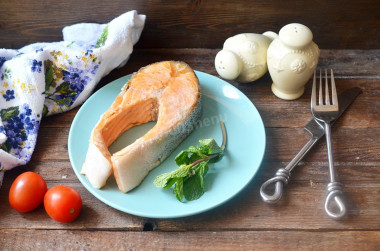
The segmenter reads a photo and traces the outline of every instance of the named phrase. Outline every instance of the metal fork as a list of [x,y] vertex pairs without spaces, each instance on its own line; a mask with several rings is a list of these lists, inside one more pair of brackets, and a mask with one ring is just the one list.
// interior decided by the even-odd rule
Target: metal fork
[[[331,87],[332,91],[331,96],[331,101],[330,101],[328,77],[327,74],[327,70],[325,70],[325,97],[323,100],[322,81],[322,73],[320,70],[319,79],[319,96],[317,104],[316,84],[316,72],[314,72],[311,100],[311,110],[314,117],[318,120],[324,123],[327,147],[328,152],[329,170],[330,182],[327,187],[327,197],[325,203],[325,210],[328,215],[333,218],[336,219],[342,218],[346,213],[346,208],[341,198],[342,191],[342,187],[341,183],[337,181],[335,168],[334,165],[333,152],[331,138],[331,122],[337,118],[339,114],[339,110],[338,101],[334,77],[332,68],[331,71]],[[334,201],[336,204],[333,206]]]

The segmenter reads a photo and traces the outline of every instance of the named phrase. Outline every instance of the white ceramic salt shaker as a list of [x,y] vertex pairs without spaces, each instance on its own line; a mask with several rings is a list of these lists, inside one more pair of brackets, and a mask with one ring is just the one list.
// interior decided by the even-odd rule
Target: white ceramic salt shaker
[[299,98],[304,92],[304,86],[311,77],[318,63],[319,55],[319,48],[313,41],[313,35],[310,29],[304,25],[296,23],[292,23],[285,26],[280,30],[279,35],[269,46],[267,54],[267,61],[269,72],[273,82],[272,87],[272,92],[278,97],[287,100],[291,100]]
[[219,75],[223,78],[229,80],[235,80],[242,83],[252,82],[264,75],[267,71],[267,50],[270,44],[277,34],[271,32],[267,32],[262,35],[253,33],[247,33],[239,34],[229,38],[224,42],[223,49],[216,54],[215,61],[215,67]]

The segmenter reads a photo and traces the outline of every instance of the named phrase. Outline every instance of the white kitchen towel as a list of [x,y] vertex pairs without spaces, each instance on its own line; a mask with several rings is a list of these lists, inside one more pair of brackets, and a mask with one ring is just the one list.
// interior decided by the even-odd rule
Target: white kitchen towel
[[26,46],[18,50],[8,49],[0,49],[0,187],[2,182],[5,171],[21,165],[28,163],[35,147],[40,121],[45,116],[60,113],[71,109],[84,102],[92,92],[100,79],[112,70],[125,64],[133,50],[133,45],[138,41],[144,26],[146,16],[139,14],[135,11],[129,11],[114,19],[107,24],[81,23],[63,28],[63,41],[48,43],[37,43]]

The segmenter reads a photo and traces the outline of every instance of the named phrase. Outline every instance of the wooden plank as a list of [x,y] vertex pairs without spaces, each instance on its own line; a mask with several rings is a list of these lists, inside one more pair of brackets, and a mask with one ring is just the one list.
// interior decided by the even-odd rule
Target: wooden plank
[[348,210],[348,217],[343,221],[335,221],[329,218],[324,211],[324,205],[326,184],[319,183],[315,182],[311,183],[293,183],[288,186],[282,199],[277,205],[267,204],[262,201],[259,195],[259,188],[262,183],[255,183],[255,179],[244,191],[227,203],[216,209],[197,216],[172,220],[159,220],[153,221],[157,229],[168,231],[180,231],[184,229],[191,230],[199,229],[216,231],[222,229],[268,230],[275,229],[295,229],[320,230],[333,229],[337,230],[350,229],[367,229],[378,230],[380,223],[377,210],[379,197],[379,186],[373,183],[364,185],[349,184],[344,187],[345,192],[344,196],[346,205]]
[[[268,30],[279,32],[280,28],[288,23],[297,22],[302,23],[310,27],[314,34],[314,39],[321,48],[360,49],[366,49],[379,48],[379,34],[380,20],[378,16],[380,5],[378,0],[348,1],[332,1],[322,0],[317,4],[304,1],[291,0],[286,2],[280,1],[233,1],[225,0],[203,1],[172,1],[168,3],[160,1],[114,1],[110,4],[103,1],[95,1],[91,2],[68,0],[55,3],[50,2],[36,3],[24,0],[15,2],[8,0],[2,0],[0,4],[0,32],[2,36],[0,47],[11,48],[18,48],[29,43],[40,42],[58,41],[62,40],[61,30],[65,26],[80,22],[89,22],[104,23],[125,12],[134,9],[147,16],[146,26],[137,47],[144,48],[216,48],[221,47],[225,39],[236,34],[246,32],[262,33]],[[298,13],[302,9],[302,16]]]
[[371,77],[379,78],[380,71],[379,73],[378,67],[380,62],[380,50],[325,50],[322,48],[319,62],[318,67],[323,69],[326,68],[330,68],[334,69],[334,72],[338,72],[337,78],[342,77],[348,77],[352,76],[356,77],[360,76]]
[[[195,48],[181,48],[171,49],[160,48],[148,49],[136,48],[132,54],[130,59],[124,67],[113,72],[108,76],[115,76],[111,78],[106,77],[101,83],[107,83],[115,79],[134,72],[140,68],[154,62],[166,60],[177,60],[184,61],[196,70],[205,72],[217,76],[218,75],[214,67],[214,60],[217,53],[222,48],[222,44],[215,49]],[[329,50],[321,47],[318,67],[323,68],[333,68],[337,79],[350,77],[359,78],[379,78],[380,74],[379,70],[380,64],[380,50],[371,48],[370,50]],[[254,83],[260,83],[262,79],[265,82],[271,79],[268,74]],[[242,84],[249,87],[252,84]]]
[[[358,167],[366,164],[378,166],[379,164],[379,150],[380,141],[379,137],[373,137],[373,135],[380,135],[379,129],[357,129],[335,128],[332,130],[335,162],[342,164],[343,167],[345,163]],[[267,145],[265,159],[267,161],[274,161],[274,162],[290,160],[310,138],[311,135],[302,130],[271,128],[267,128]],[[325,140],[321,139],[303,161],[307,163],[317,163],[322,166],[327,166],[326,159],[327,150],[326,147]]]
[[55,229],[65,229],[90,230],[94,229],[117,230],[143,230],[146,223],[152,225],[154,229],[162,231],[187,231],[191,230],[214,231],[238,230],[243,231],[280,229],[327,230],[380,230],[380,213],[378,209],[380,205],[380,187],[379,182],[355,182],[346,183],[344,187],[344,197],[348,212],[348,217],[342,221],[334,221],[327,216],[324,210],[324,201],[326,197],[326,183],[313,180],[300,182],[294,180],[287,186],[282,200],[276,205],[267,204],[262,201],[259,194],[259,189],[262,181],[255,177],[252,182],[241,192],[228,202],[207,212],[192,216],[175,219],[148,219],[127,214],[107,206],[92,195],[80,183],[51,182],[47,180],[48,188],[61,183],[75,188],[81,194],[83,202],[83,210],[77,219],[69,224],[58,223],[48,217],[42,206],[29,213],[20,214],[13,210],[7,201],[7,194],[9,190],[10,182],[5,182],[0,192],[0,228]]
[[[336,161],[344,163],[361,163],[366,162],[375,163],[379,163],[379,156],[380,138],[375,136],[380,134],[380,128],[333,128],[333,142],[335,149],[335,157]],[[266,138],[267,142],[266,155],[265,160],[273,162],[280,162],[290,160],[310,138],[309,134],[301,128],[266,128]],[[46,127],[40,129],[35,151],[32,157],[32,162],[51,161],[69,161],[67,143],[69,128],[62,128],[58,131],[56,128]],[[318,150],[318,154],[313,154],[313,158],[308,161],[325,163],[326,154],[325,143]]]
[[[257,83],[252,86],[237,84],[236,87],[242,91],[253,103],[259,111],[264,123],[265,127],[283,127],[292,128],[305,126],[312,117],[310,109],[310,102],[312,82],[310,80],[306,87],[305,93],[299,99],[291,101],[283,100],[276,97],[270,90],[271,81]],[[380,91],[375,89],[380,83],[380,79],[366,79],[336,79],[338,93],[353,87],[360,87],[363,91],[352,104],[345,114],[339,120],[336,126],[340,127],[357,128],[378,127],[377,119],[380,115],[380,109],[376,109],[378,106],[377,100]]]
[[243,232],[237,231],[215,232],[145,232],[113,231],[85,231],[43,230],[6,229],[0,231],[0,245],[6,249],[25,250],[31,247],[42,250],[66,250],[70,249],[83,250],[189,250],[295,250],[378,250],[380,247],[380,231],[317,232],[287,231],[257,231]]

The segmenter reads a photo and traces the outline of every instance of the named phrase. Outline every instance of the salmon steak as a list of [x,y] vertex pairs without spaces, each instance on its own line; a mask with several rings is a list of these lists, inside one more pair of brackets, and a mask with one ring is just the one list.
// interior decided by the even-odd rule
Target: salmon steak
[[[103,113],[91,133],[88,150],[81,172],[95,188],[102,188],[106,183],[109,177],[113,174],[119,189],[125,193],[138,186],[152,169],[156,167],[170,155],[174,150],[193,130],[201,115],[201,97],[199,81],[193,70],[185,62],[169,61],[163,61],[143,67],[124,85],[114,101],[107,111]],[[116,152],[111,154],[108,148],[124,132],[133,127],[151,121],[156,121],[154,127],[141,137],[137,139],[131,144]]]

